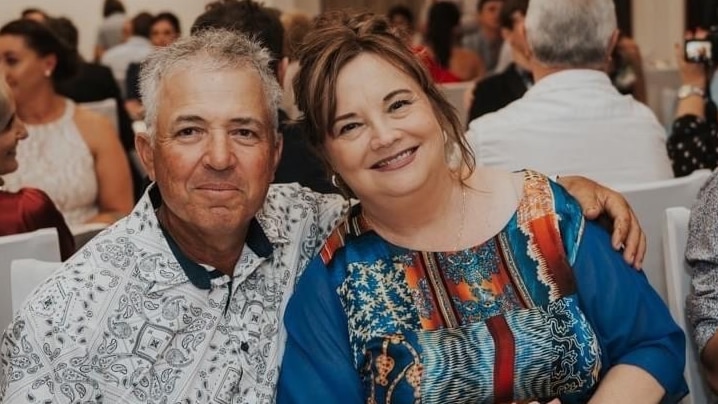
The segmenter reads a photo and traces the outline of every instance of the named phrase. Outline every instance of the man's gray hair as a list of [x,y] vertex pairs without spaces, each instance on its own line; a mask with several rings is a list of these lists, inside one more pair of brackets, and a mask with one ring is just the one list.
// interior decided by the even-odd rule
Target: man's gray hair
[[[278,110],[282,95],[282,91],[270,66],[271,56],[258,42],[242,34],[227,30],[207,29],[177,41],[169,46],[155,50],[142,64],[140,76],[140,92],[145,110],[145,121],[150,139],[154,141],[156,133],[159,95],[163,79],[177,70],[204,71],[218,71],[241,68],[251,68],[259,74],[273,130],[278,142]],[[223,99],[216,102],[222,103]]]
[[525,26],[528,45],[537,61],[549,67],[602,68],[607,62],[611,37],[617,26],[615,8],[612,0],[530,0],[525,19]]

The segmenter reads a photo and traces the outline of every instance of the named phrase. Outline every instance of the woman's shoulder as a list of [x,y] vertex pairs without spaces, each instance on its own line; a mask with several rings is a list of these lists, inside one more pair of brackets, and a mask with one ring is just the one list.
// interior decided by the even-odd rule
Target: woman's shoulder
[[88,145],[92,148],[98,144],[98,142],[103,142],[107,136],[119,136],[116,129],[108,118],[92,110],[85,108],[80,105],[75,105],[74,121],[81,135]]

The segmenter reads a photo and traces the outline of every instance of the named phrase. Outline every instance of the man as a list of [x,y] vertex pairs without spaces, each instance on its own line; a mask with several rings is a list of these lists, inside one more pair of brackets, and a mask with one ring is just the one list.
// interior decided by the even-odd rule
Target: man
[[149,39],[153,15],[143,11],[130,20],[130,36],[126,41],[109,49],[102,54],[101,61],[102,64],[110,67],[121,91],[125,89],[125,79],[128,66],[132,63],[140,63],[152,52],[153,47]]
[[578,173],[608,185],[639,183],[673,178],[665,146],[665,132],[650,109],[628,96],[623,96],[613,87],[606,71],[610,56],[618,37],[613,0],[530,0],[522,36],[526,42],[535,83],[521,98],[496,113],[486,115],[470,123],[468,134],[480,164],[515,169],[529,167],[548,174]]
[[501,28],[499,21],[499,16],[504,0],[480,0],[477,2],[476,17],[478,27],[477,31],[464,37],[463,42],[463,46],[473,51],[480,56],[485,65],[486,71],[491,72],[495,69],[502,43]]
[[[279,84],[283,82],[289,60],[284,53],[284,30],[277,10],[270,9],[250,0],[226,0],[209,3],[206,11],[197,18],[191,29],[192,34],[208,28],[227,29],[257,38],[270,53],[273,60],[272,65]],[[339,193],[338,189],[331,184],[323,164],[308,147],[308,141],[297,125],[292,124],[287,114],[280,108],[279,113],[280,131],[283,135],[284,145],[281,158],[275,174],[274,183],[286,183],[297,182],[318,192],[327,193]]]
[[286,299],[294,284],[298,268],[304,268],[347,205],[339,195],[325,197],[293,184],[269,187],[282,150],[276,116],[280,95],[268,53],[252,40],[226,32],[203,32],[153,54],[143,72],[142,94],[147,110],[148,134],[137,137],[137,149],[151,179],[155,181],[129,216],[115,224],[62,266],[49,283],[44,284],[18,313],[0,345],[3,370],[0,401],[10,403],[30,400],[61,402],[95,401],[178,402],[186,397],[193,402],[272,402],[284,336],[281,319]]
[[504,40],[510,47],[513,62],[502,71],[477,82],[472,93],[472,101],[469,110],[469,121],[473,120],[488,113],[499,110],[522,96],[533,83],[525,47],[525,42],[520,40],[519,27],[523,24],[529,0],[506,0],[501,9],[500,16],[501,33]]

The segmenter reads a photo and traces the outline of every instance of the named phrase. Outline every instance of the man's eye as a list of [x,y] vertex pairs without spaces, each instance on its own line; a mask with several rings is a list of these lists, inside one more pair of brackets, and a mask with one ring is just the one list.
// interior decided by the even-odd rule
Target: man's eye
[[247,129],[238,129],[233,131],[233,134],[237,136],[245,138],[256,137],[256,133],[254,131]]
[[176,135],[180,137],[186,137],[195,135],[199,133],[200,132],[198,128],[195,128],[191,127],[189,128],[184,128],[177,131]]

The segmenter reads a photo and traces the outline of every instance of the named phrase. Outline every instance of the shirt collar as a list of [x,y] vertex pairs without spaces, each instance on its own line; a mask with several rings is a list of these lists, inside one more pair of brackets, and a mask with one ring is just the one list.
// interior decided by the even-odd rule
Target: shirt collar
[[572,89],[579,86],[583,88],[588,87],[597,86],[603,88],[613,88],[608,75],[604,72],[592,69],[566,69],[548,75],[537,81],[526,95],[547,91],[562,90],[567,88]]
[[[173,255],[192,284],[199,289],[208,290],[211,288],[211,280],[223,276],[223,272],[203,266],[189,258],[181,249],[173,238],[158,221],[158,226],[161,230]],[[272,243],[265,233],[257,218],[252,218],[250,222],[245,242],[246,246],[250,248],[256,255],[262,258],[267,258],[273,253],[273,247]],[[162,198],[158,187],[153,184],[149,187],[148,192],[153,208],[156,209],[162,204]]]

